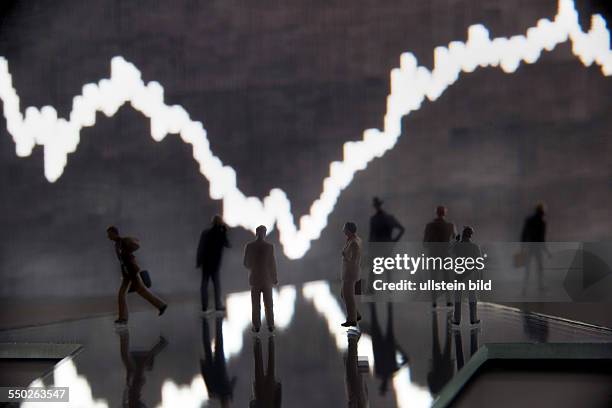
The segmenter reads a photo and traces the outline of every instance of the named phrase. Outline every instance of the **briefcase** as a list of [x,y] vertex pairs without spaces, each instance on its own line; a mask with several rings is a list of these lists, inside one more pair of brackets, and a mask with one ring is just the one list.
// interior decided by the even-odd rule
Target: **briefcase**
[[[139,273],[140,277],[144,284],[147,288],[150,288],[152,284],[150,276],[147,270],[141,270]],[[128,292],[130,292],[130,293],[135,291],[135,285],[131,284]]]

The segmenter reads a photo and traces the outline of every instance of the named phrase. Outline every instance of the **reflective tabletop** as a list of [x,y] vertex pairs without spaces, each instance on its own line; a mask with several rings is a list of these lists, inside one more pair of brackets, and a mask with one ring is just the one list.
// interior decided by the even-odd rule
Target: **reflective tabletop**
[[612,343],[612,332],[570,321],[521,312],[517,310],[492,304],[479,304],[480,325],[452,328],[449,322],[450,308],[433,309],[429,303],[363,303],[359,305],[363,317],[358,330],[348,330],[340,326],[345,316],[337,285],[324,280],[302,284],[282,286],[274,292],[276,331],[271,335],[264,326],[259,334],[252,333],[250,322],[251,310],[249,291],[233,293],[226,297],[226,313],[201,314],[196,300],[172,304],[161,318],[151,311],[133,312],[126,327],[115,326],[111,315],[0,332],[0,342],[18,342],[77,343],[83,345],[80,352],[58,364],[52,374],[34,382],[70,387],[71,406],[118,407],[341,407],[425,407],[430,405],[443,388],[484,343]]

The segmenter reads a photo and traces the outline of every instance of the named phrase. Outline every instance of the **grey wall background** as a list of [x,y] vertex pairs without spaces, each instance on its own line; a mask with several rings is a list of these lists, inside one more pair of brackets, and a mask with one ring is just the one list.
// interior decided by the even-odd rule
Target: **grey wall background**
[[[83,84],[108,76],[112,56],[121,55],[141,69],[144,81],[157,80],[164,86],[167,102],[180,104],[207,128],[213,150],[238,172],[238,183],[243,192],[263,197],[274,186],[287,191],[297,217],[303,215],[319,193],[330,162],[340,158],[342,142],[358,139],[365,128],[381,127],[391,68],[398,65],[401,52],[413,51],[422,65],[431,67],[434,46],[465,39],[468,25],[483,22],[494,37],[523,33],[541,17],[553,18],[557,1],[324,1],[275,2],[117,1],[50,1],[2,2],[0,24],[0,55],[7,58],[22,107],[52,105],[65,117]],[[517,240],[523,219],[539,199],[549,203],[549,240],[612,240],[610,204],[612,197],[612,84],[595,65],[587,69],[572,55],[569,44],[564,44],[510,76],[496,69],[482,69],[463,77],[439,99],[404,119],[404,134],[395,149],[360,173],[343,195],[319,241],[299,263],[281,258],[282,283],[338,277],[341,223],[351,218],[366,230],[372,195],[384,197],[388,208],[406,225],[406,240],[418,240],[437,203],[447,204],[451,221],[475,225],[478,239],[493,241]],[[179,293],[198,290],[199,281],[193,263],[199,232],[221,205],[208,197],[208,181],[200,175],[187,147],[174,135],[157,144],[149,136],[149,122],[129,107],[123,107],[112,119],[98,114],[96,127],[83,129],[77,153],[71,155],[63,176],[53,185],[44,180],[41,148],[26,158],[17,158],[3,117],[0,123],[0,297],[111,295],[118,285],[118,271],[110,243],[105,238],[105,226],[116,223],[126,234],[139,237],[143,245],[138,254],[143,266],[151,270],[158,291]],[[233,246],[223,267],[228,290],[246,287],[246,273],[240,266],[241,247],[250,234],[240,229],[232,232]],[[577,2],[585,24],[593,11],[601,11],[601,2]]]

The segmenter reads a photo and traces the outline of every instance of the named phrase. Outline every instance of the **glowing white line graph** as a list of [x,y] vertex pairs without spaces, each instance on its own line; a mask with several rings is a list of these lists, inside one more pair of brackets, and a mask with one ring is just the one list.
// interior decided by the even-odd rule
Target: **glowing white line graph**
[[383,130],[366,129],[361,140],[343,143],[343,160],[331,162],[329,174],[323,181],[323,192],[312,204],[308,214],[301,217],[297,229],[288,198],[282,190],[274,187],[266,198],[247,197],[237,187],[235,170],[225,164],[211,151],[205,128],[201,122],[192,120],[182,106],[164,104],[164,88],[157,82],[143,83],[139,69],[119,56],[112,58],[110,78],[84,85],[82,93],[74,97],[70,119],[58,118],[56,110],[51,106],[25,108],[25,116],[20,111],[18,94],[13,87],[7,60],[0,56],[0,98],[3,102],[8,131],[13,137],[18,157],[28,157],[36,145],[44,146],[44,175],[52,183],[62,175],[67,162],[67,155],[76,151],[82,127],[94,126],[96,111],[111,117],[126,102],[151,120],[151,137],[160,142],[168,133],[179,134],[182,140],[193,147],[193,155],[202,174],[210,183],[210,198],[222,201],[225,221],[231,226],[240,226],[251,230],[263,223],[270,231],[276,224],[285,254],[292,259],[301,258],[308,250],[312,241],[318,239],[343,190],[352,182],[355,173],[366,168],[369,162],[393,148],[401,134],[401,117],[420,108],[425,98],[434,101],[451,85],[457,81],[461,72],[469,73],[480,67],[499,67],[506,73],[514,73],[522,61],[535,64],[543,51],[550,51],[559,44],[571,40],[573,52],[586,67],[596,62],[606,77],[612,75],[612,55],[606,21],[599,15],[594,15],[589,32],[582,32],[573,0],[559,0],[557,13],[553,20],[541,19],[523,35],[490,39],[488,30],[481,24],[469,26],[467,42],[453,41],[447,46],[434,48],[434,70],[419,66],[412,52],[402,53],[399,67],[391,70],[391,92],[388,96]]

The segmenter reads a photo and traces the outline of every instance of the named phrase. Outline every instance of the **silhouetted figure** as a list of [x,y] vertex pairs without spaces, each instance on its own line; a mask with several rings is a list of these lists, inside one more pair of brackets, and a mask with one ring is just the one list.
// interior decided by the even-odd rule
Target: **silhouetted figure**
[[521,242],[526,243],[523,249],[526,253],[525,268],[525,274],[523,286],[523,295],[526,291],[531,271],[532,260],[535,261],[537,270],[538,289],[543,289],[543,261],[542,257],[544,253],[550,254],[546,246],[546,230],[547,226],[545,218],[546,209],[544,203],[539,203],[536,207],[534,214],[526,218],[521,235]]
[[197,252],[196,267],[201,268],[202,273],[201,288],[201,299],[202,311],[206,311],[208,307],[208,282],[212,279],[214,288],[215,306],[216,310],[224,310],[219,272],[224,249],[230,246],[227,235],[227,227],[220,215],[215,215],[212,220],[212,226],[201,233]]
[[437,315],[432,312],[432,351],[431,370],[428,374],[427,379],[430,390],[434,395],[438,395],[441,390],[454,375],[454,364],[451,353],[452,347],[452,341],[450,335],[450,331],[448,327],[445,331],[444,348],[441,347],[440,342],[438,328]]
[[[371,315],[371,335],[374,360],[374,370],[376,377],[381,379],[380,389],[380,394],[384,395],[388,390],[389,381],[402,365],[408,362],[408,356],[399,345],[396,340],[394,332],[393,315],[393,307],[391,302],[387,303],[387,320],[386,333],[382,332],[376,311],[376,303],[369,303]],[[396,356],[399,352],[402,358],[401,363],[398,363]]]
[[[469,226],[465,226],[462,232],[460,241],[455,244],[452,249],[453,256],[456,258],[468,258],[475,259],[481,257],[481,251],[479,246],[472,241],[472,237],[474,233],[474,229]],[[476,291],[467,289],[469,304],[470,324],[478,324],[480,321],[477,316],[477,298]],[[459,325],[461,321],[461,307],[463,291],[456,289],[454,297],[454,311],[452,324]],[[475,270],[467,271],[461,274],[457,274],[456,278],[461,282],[467,283],[470,279],[477,280],[481,278],[481,271]]]
[[164,313],[167,307],[166,303],[150,291],[145,286],[140,275],[140,269],[133,254],[139,247],[138,241],[134,238],[120,236],[117,227],[111,226],[107,228],[107,235],[110,240],[114,242],[116,254],[121,266],[122,276],[122,280],[118,295],[118,312],[119,316],[115,323],[119,324],[123,324],[127,323],[128,317],[128,311],[126,295],[130,286],[141,296],[158,309],[160,317]]
[[[450,242],[454,240],[457,234],[454,224],[446,220],[447,208],[439,205],[436,209],[436,218],[427,224],[424,233],[424,248],[428,257],[437,257],[444,258],[449,256]],[[436,281],[448,280],[448,273],[444,270],[433,270],[432,275]],[[437,299],[440,293],[437,291],[432,291],[432,304],[435,308],[437,304]],[[451,306],[449,291],[444,292],[446,298],[447,306]]]
[[[375,212],[370,219],[370,226],[368,244],[368,255],[370,259],[379,258],[385,258],[393,255],[393,245],[389,244],[399,241],[404,233],[405,229],[397,220],[394,216],[382,209],[383,201],[378,197],[374,197],[372,202]],[[362,292],[369,294],[373,294],[373,282],[379,277],[369,270],[367,272],[367,285],[362,285]],[[386,243],[388,245],[380,245]]]
[[202,319],[202,341],[204,353],[204,359],[200,359],[200,364],[201,372],[207,388],[210,399],[219,400],[221,407],[225,408],[230,406],[236,381],[235,376],[230,379],[228,375],[224,351],[222,324],[223,320],[220,316],[215,318],[215,348],[213,356],[208,323],[206,319]]
[[[461,370],[466,362],[464,358],[461,332],[462,331],[458,330],[454,332],[455,344],[456,357],[457,371]],[[468,360],[474,355],[478,348],[478,342],[479,328],[475,327],[470,330],[470,354]]]
[[246,245],[244,255],[244,266],[250,271],[249,278],[249,283],[251,287],[252,313],[252,323],[254,332],[259,332],[261,324],[261,298],[263,294],[266,319],[269,331],[274,331],[274,319],[272,290],[273,286],[278,284],[276,262],[274,252],[274,246],[265,240],[267,229],[262,225],[256,228],[256,239]]
[[349,332],[347,336],[348,344],[348,349],[345,361],[345,368],[346,372],[345,377],[348,402],[347,406],[350,408],[365,408],[369,407],[367,383],[363,377],[363,373],[360,371],[358,363],[358,343],[360,336],[351,332]]
[[254,337],[254,347],[255,379],[253,383],[253,399],[250,401],[249,408],[280,408],[282,399],[282,384],[276,379],[275,368],[275,357],[274,336],[268,337],[268,358],[266,371],[264,373],[264,368],[262,346],[259,337]]
[[146,381],[145,376],[145,370],[150,371],[153,369],[154,359],[168,344],[164,337],[160,336],[159,340],[155,346],[148,351],[144,352],[131,352],[129,344],[129,332],[127,329],[119,332],[120,340],[120,351],[121,359],[126,370],[126,382],[122,399],[122,406],[128,408],[136,408],[147,407],[141,400],[140,402],[142,389]]
[[346,241],[342,253],[342,272],[341,277],[342,283],[341,296],[345,304],[347,315],[347,320],[340,325],[346,327],[357,326],[357,321],[361,319],[357,305],[355,295],[356,282],[360,279],[360,268],[362,252],[362,243],[361,239],[357,234],[357,227],[355,223],[351,222],[347,222],[344,226],[343,231],[346,237]]
[[[375,214],[370,219],[370,227],[369,242],[398,242],[404,233],[405,229],[397,220],[394,216],[388,213],[382,209],[383,201],[377,197],[373,197],[373,205],[375,209]],[[398,231],[397,235],[393,237],[393,232],[397,229]]]

